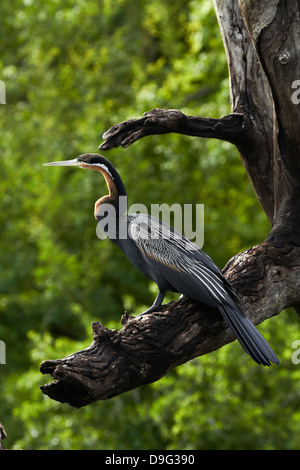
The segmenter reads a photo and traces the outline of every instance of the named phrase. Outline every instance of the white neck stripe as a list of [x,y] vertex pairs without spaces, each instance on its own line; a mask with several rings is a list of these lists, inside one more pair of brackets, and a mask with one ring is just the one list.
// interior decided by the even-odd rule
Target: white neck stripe
[[90,163],[86,163],[83,161],[79,161],[79,166],[82,162],[84,166],[86,164],[87,165],[100,167],[104,169],[110,176],[114,181],[114,177],[113,176],[106,165],[104,164],[97,163],[93,163],[89,164]]

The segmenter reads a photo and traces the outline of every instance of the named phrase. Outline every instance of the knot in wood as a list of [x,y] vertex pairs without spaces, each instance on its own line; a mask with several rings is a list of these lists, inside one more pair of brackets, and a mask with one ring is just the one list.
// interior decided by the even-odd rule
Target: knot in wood
[[282,53],[279,57],[279,62],[284,65],[288,63],[290,61],[291,55],[290,56],[289,52],[286,51]]

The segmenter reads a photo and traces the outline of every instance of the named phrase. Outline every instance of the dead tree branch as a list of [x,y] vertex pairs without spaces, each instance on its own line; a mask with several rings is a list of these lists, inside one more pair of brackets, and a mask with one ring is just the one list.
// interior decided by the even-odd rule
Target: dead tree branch
[[129,120],[115,125],[102,135],[105,140],[99,147],[100,150],[107,150],[121,146],[125,148],[142,138],[151,135],[171,133],[178,133],[190,136],[194,136],[212,138],[228,141],[237,145],[242,143],[246,136],[243,129],[243,116],[238,114],[232,114],[219,119],[208,118],[193,116],[187,116],[180,111],[175,109],[167,110],[156,108],[151,111],[144,113],[142,118]]

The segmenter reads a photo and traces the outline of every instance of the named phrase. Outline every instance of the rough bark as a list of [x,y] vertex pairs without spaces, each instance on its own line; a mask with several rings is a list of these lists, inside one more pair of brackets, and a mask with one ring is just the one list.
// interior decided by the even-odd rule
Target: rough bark
[[143,137],[158,134],[174,133],[175,132],[191,136],[214,138],[228,141],[237,145],[242,143],[245,136],[243,128],[243,115],[235,114],[231,114],[220,119],[207,118],[195,116],[187,116],[180,111],[175,109],[171,110],[165,110],[157,108],[143,114],[142,118],[129,120],[115,125],[102,136],[105,140],[98,149],[105,150],[121,146],[125,148],[132,144]]
[[[280,313],[286,306],[297,308],[300,304],[300,199],[299,195],[300,165],[300,108],[291,101],[293,81],[300,79],[300,17],[299,4],[296,0],[261,2],[250,0],[213,0],[228,60],[232,114],[218,119],[184,115],[178,110],[153,110],[136,119],[117,124],[104,134],[105,142],[99,147],[106,150],[119,146],[125,147],[146,136],[173,132],[202,137],[210,137],[229,141],[237,147],[257,196],[272,226],[271,232],[261,244],[237,255],[228,262],[223,271],[239,295],[250,318],[256,324]],[[138,386],[158,380],[171,369],[197,356],[208,353],[235,339],[217,311],[205,307],[189,299],[183,298],[162,307],[155,313],[136,318],[123,315],[122,320],[123,327],[119,332],[109,330],[98,323],[93,324],[94,340],[90,347],[60,360],[42,362],[41,372],[51,374],[55,381],[42,387],[42,391],[54,399],[79,407],[100,400],[110,398]]]
[[2,424],[0,422],[0,450],[6,450],[3,445],[2,442],[6,437],[7,439],[7,436],[4,428]]

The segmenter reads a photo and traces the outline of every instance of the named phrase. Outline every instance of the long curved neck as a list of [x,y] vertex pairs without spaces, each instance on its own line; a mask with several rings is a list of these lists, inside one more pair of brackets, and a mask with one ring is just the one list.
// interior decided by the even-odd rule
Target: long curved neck
[[[106,204],[112,205],[116,212],[117,217],[119,217],[120,202],[122,198],[122,213],[126,211],[127,205],[127,193],[123,182],[117,170],[113,167],[108,168],[103,165],[97,168],[103,175],[106,181],[107,186],[109,191],[109,194],[102,197],[96,201],[94,213],[96,220],[102,219],[103,217],[102,211],[100,210],[100,206]],[[126,198],[126,204],[124,208],[124,202]]]

